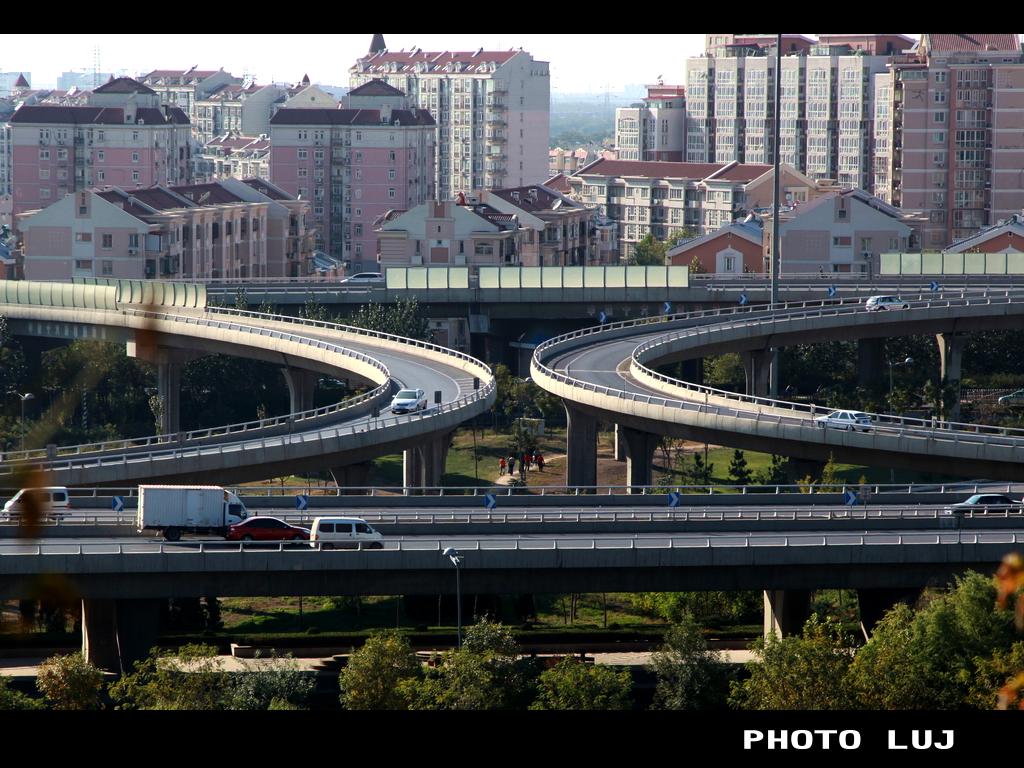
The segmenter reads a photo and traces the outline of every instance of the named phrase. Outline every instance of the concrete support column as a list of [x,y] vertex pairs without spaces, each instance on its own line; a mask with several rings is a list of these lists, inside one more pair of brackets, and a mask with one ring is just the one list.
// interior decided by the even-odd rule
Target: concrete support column
[[745,394],[763,397],[769,396],[771,366],[773,355],[773,349],[761,351],[742,352],[741,357],[744,368],[746,385]]
[[921,589],[892,589],[878,588],[876,589],[861,589],[857,590],[861,621],[861,629],[866,641],[870,639],[871,634],[877,624],[884,616],[886,612],[894,607],[899,603],[903,603],[913,606],[921,595]]
[[652,470],[654,455],[660,441],[659,435],[628,428],[621,428],[627,450],[627,483],[629,493],[641,492],[640,486],[648,486],[652,484]]
[[301,369],[289,368],[281,369],[289,391],[290,401],[290,412],[294,413],[314,409],[314,394],[320,377],[318,373]]
[[147,657],[158,636],[159,630],[160,611],[164,601],[157,599],[139,599],[105,600],[82,599],[82,631],[83,641],[82,652],[86,659],[102,669],[123,673],[129,671],[133,664]]
[[626,461],[627,455],[625,440],[621,431],[623,428],[618,424],[614,424],[614,459],[617,461]]
[[940,333],[935,335],[939,346],[941,379],[943,388],[951,387],[955,390],[956,396],[954,403],[947,413],[947,420],[956,422],[960,420],[960,390],[962,355],[966,337],[953,334]]
[[566,405],[567,421],[567,460],[566,483],[568,487],[591,486],[597,485],[597,419],[591,415]]
[[445,468],[451,434],[447,433],[439,437],[432,438],[403,452],[403,483],[406,488],[417,487],[436,487],[441,485]]
[[695,384],[703,384],[703,358],[696,358],[687,360],[681,362],[681,378],[686,381]]
[[163,408],[161,413],[160,424],[161,435],[172,434],[180,432],[180,386],[183,363],[168,361],[157,363],[157,373],[158,395],[161,399]]
[[809,608],[811,592],[806,590],[764,590],[764,635],[774,634],[778,637],[782,637],[800,634],[810,614]]
[[885,350],[884,339],[880,338],[858,339],[857,346],[858,357],[857,376],[857,386],[880,391],[884,386],[886,369]]
[[333,478],[339,489],[343,489],[347,493],[366,493],[361,490],[349,490],[365,488],[369,484],[370,462],[363,462],[334,468],[330,470]]

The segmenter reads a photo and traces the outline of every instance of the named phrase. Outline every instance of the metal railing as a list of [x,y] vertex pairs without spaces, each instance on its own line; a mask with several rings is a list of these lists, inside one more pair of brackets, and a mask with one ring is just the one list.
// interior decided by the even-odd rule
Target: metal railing
[[[574,388],[635,402],[675,409],[695,409],[699,412],[728,415],[733,417],[781,423],[784,415],[764,413],[761,408],[787,410],[805,420],[803,413],[815,414],[817,407],[766,397],[747,395],[690,383],[662,375],[643,365],[643,360],[657,357],[646,353],[683,338],[699,338],[702,342],[692,346],[707,346],[713,334],[756,324],[776,324],[816,318],[845,316],[865,313],[864,305],[857,299],[834,299],[809,302],[788,303],[773,311],[758,307],[740,307],[717,309],[617,322],[584,329],[550,339],[536,348],[532,364],[542,375]],[[629,357],[645,375],[704,398],[704,402],[642,394],[592,383],[563,374],[543,362],[555,347],[578,348],[577,341],[626,329],[655,330],[652,326],[681,322],[697,323],[673,333],[665,332],[635,346]],[[919,436],[963,442],[978,442],[1015,447],[1024,446],[1024,430],[1019,429],[946,421],[933,423],[926,420],[875,414],[882,424],[872,424],[871,431],[898,433],[902,436]],[[1007,290],[1001,295],[985,294],[978,297],[961,296],[952,299],[944,294],[907,300],[911,308],[905,312],[881,315],[889,321],[903,317],[912,321],[914,308],[957,307],[1018,304],[1021,298],[1020,291]],[[711,395],[758,407],[754,412],[744,411],[707,402]],[[822,415],[833,409],[826,408]]]
[[[626,535],[604,538],[581,538],[457,540],[460,551],[522,551],[678,549],[862,546],[908,546],[1015,545],[1024,543],[1024,533],[947,531],[938,533],[888,533],[782,534],[698,536],[682,535],[643,538]],[[299,553],[323,555],[329,558],[350,556],[355,552],[370,552],[372,558],[390,552],[440,552],[452,542],[440,540],[394,540],[370,543],[360,542],[348,549],[322,547],[321,542],[277,542],[273,543],[206,541],[122,543],[118,542],[10,544],[0,542],[0,556],[18,557],[33,556],[67,556],[159,554],[165,555],[218,553],[225,555],[255,553]],[[436,567],[440,569],[449,565],[438,557]],[[609,567],[623,567],[618,562]]]
[[[118,312],[130,316],[210,327],[223,330],[243,332],[303,344],[358,360],[379,370],[388,380],[354,402],[346,401],[333,406],[245,424],[272,422],[274,426],[293,423],[298,418],[312,418],[342,412],[364,402],[371,397],[380,397],[390,386],[391,373],[384,364],[366,354],[315,338],[279,331],[263,326],[216,320],[197,314],[178,314],[121,307]],[[420,419],[459,410],[488,397],[495,389],[496,383],[488,367],[471,356],[431,343],[334,323],[238,310],[217,308],[207,313],[225,314],[326,329],[429,351],[466,362],[487,381],[484,386],[454,401],[433,406],[415,414]],[[207,449],[187,446],[177,441],[177,445],[169,449],[145,453],[122,453],[107,461],[102,457],[76,464],[56,458],[34,459],[36,451],[12,452],[7,455],[21,466],[36,459],[30,466],[39,470],[110,465],[128,462],[128,455],[147,459],[178,458],[223,452],[226,444],[220,443]],[[125,450],[124,440],[65,447],[64,455],[80,456],[91,453]],[[271,439],[232,441],[229,445],[239,448],[284,444],[285,436],[291,442],[295,435],[288,434]],[[396,416],[389,419],[376,417],[362,430],[383,428],[411,421],[414,416],[400,418]],[[333,437],[355,433],[358,425],[349,425],[346,429],[320,430],[321,435]],[[236,435],[242,425],[212,428],[224,436]],[[13,474],[17,469],[7,460],[0,468],[0,475]],[[160,435],[144,439],[139,447],[144,448],[151,444],[160,445]],[[261,428],[265,430],[271,427],[265,423]]]

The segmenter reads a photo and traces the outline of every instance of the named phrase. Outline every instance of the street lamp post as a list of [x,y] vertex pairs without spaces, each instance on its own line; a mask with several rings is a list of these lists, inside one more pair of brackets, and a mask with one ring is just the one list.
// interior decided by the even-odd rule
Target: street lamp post
[[[887,361],[889,368],[890,387],[889,394],[889,403],[890,411],[892,408],[893,386],[893,368],[901,366],[909,366],[913,365],[914,361],[911,357],[908,357],[902,362]],[[894,468],[890,467],[890,481],[893,485],[895,483],[894,472]]]
[[27,400],[34,399],[33,393],[29,392],[23,394],[11,389],[8,394],[13,394],[18,396],[21,401],[21,450],[25,451],[25,436],[26,432],[25,423],[25,404]]
[[448,547],[443,550],[442,555],[448,557],[455,567],[456,571],[457,596],[457,648],[461,650],[461,596],[460,573],[460,567],[462,560],[462,556],[454,547]]

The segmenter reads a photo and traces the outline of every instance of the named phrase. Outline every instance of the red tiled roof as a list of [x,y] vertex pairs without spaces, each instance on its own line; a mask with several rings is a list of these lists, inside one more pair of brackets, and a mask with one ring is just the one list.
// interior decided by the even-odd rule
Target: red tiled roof
[[716,163],[692,163],[641,161],[629,161],[601,159],[576,172],[576,176],[592,175],[632,177],[704,179],[723,169],[726,164]]
[[564,173],[559,173],[545,181],[542,186],[564,193],[568,193],[571,192],[571,187],[568,182],[567,178]]
[[379,79],[374,79],[349,91],[348,95],[363,96],[405,96],[404,92]]
[[103,85],[92,89],[95,94],[104,94],[108,93],[121,94],[139,93],[148,94],[156,94],[154,90],[132,78],[126,77],[122,77],[108,81]]
[[[348,125],[381,126],[380,109],[346,109],[330,108],[316,109],[286,108],[278,111],[271,119],[271,125]],[[418,110],[392,110],[389,126],[397,120],[402,125],[436,125],[428,110],[416,109]]]
[[1021,48],[1020,41],[1016,34],[927,34],[929,50],[945,52],[1004,51],[1020,52]]
[[[491,190],[492,194],[506,201],[527,212],[542,211],[552,211],[556,201],[561,201],[559,208],[570,209],[577,209],[582,206],[574,201],[568,201],[541,185],[526,186]],[[535,190],[535,197],[531,196],[531,190]]]
[[282,190],[265,180],[257,178],[250,178],[248,179],[243,179],[242,182],[265,196],[275,200],[293,200],[295,199]]
[[750,182],[759,177],[772,170],[773,166],[769,165],[751,164],[737,164],[719,173],[714,175],[713,180],[731,181],[740,182]]
[[184,185],[170,187],[171,191],[199,205],[205,205],[226,204],[243,202],[245,201],[218,183],[207,183],[203,184]]
[[14,88],[28,88],[31,86],[22,72],[19,76],[15,83]]
[[[126,125],[123,108],[87,106],[41,105],[23,106],[15,112],[10,121],[16,123],[45,124],[81,124]],[[136,119],[150,125],[180,124],[189,125],[189,119],[180,108],[170,107],[166,114],[159,108],[137,108]]]

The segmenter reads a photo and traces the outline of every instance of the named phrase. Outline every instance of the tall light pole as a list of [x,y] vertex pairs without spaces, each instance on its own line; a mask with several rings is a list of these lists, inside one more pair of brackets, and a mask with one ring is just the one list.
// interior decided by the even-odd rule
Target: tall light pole
[[460,573],[460,567],[462,560],[462,556],[454,547],[448,547],[443,550],[442,555],[448,557],[455,567],[456,571],[457,597],[457,648],[461,650],[461,596]]
[[33,393],[29,392],[23,394],[11,389],[8,394],[13,394],[18,396],[21,401],[21,450],[25,451],[25,436],[26,432],[25,423],[25,404],[27,400],[34,399]]
[[[777,34],[777,42],[775,75],[774,124],[774,140],[773,153],[774,173],[773,220],[771,246],[771,265],[770,306],[773,311],[779,302],[779,277],[781,262],[781,251],[779,235],[780,175],[781,64],[782,58],[783,34]],[[769,379],[769,393],[771,397],[778,397],[779,350],[776,346],[772,351]]]
[[[909,366],[913,365],[914,361],[911,357],[906,357],[904,361],[900,362],[896,362],[887,360],[889,368],[890,389],[889,392],[889,406],[892,410],[893,384],[893,368],[901,366]],[[890,481],[893,485],[895,483],[894,472],[894,468],[890,467]]]

